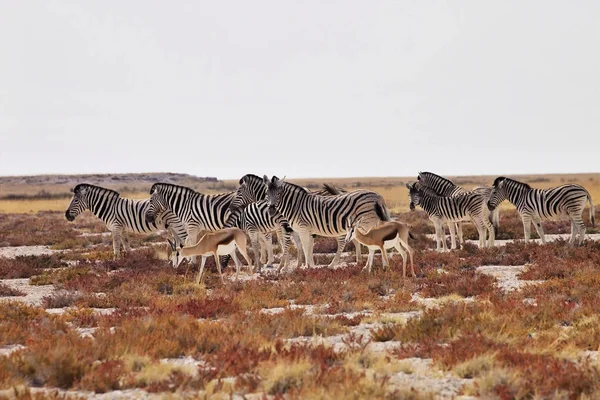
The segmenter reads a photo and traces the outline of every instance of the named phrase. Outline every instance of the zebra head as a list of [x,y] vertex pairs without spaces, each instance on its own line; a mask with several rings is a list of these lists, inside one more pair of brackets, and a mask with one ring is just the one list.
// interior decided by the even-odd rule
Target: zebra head
[[[230,212],[233,213],[244,208],[248,205],[261,199],[256,198],[255,192],[253,192],[247,182],[243,181],[238,188],[235,193],[234,197],[231,202],[229,208]],[[262,186],[262,180],[261,183]]]
[[506,177],[499,177],[495,179],[492,187],[487,204],[488,210],[493,211],[503,201],[507,198],[505,187],[506,181]]
[[276,207],[279,205],[281,196],[283,190],[283,186],[284,180],[277,177],[274,175],[270,181],[266,175],[263,176],[263,182],[266,188],[269,207],[269,214],[273,217],[277,212]]
[[89,203],[88,193],[91,188],[88,184],[78,184],[73,190],[73,196],[69,205],[65,213],[65,217],[68,221],[72,221],[80,214],[84,211],[90,208]]
[[417,181],[412,184],[406,183],[406,187],[408,188],[409,192],[410,206],[410,210],[413,211],[415,210],[415,206],[420,205],[420,199],[421,195],[419,187],[417,185]]
[[155,223],[157,216],[161,214],[165,210],[168,208],[163,187],[159,183],[155,183],[152,187],[150,191],[151,196],[146,213],[145,218],[148,223]]

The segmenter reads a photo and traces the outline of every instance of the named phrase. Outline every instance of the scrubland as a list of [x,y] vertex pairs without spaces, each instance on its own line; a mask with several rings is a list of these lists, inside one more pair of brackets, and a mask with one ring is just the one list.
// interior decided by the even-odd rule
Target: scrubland
[[[423,212],[396,212],[395,217],[410,224],[414,239],[416,278],[401,279],[401,257],[394,252],[390,271],[382,271],[378,255],[373,275],[367,275],[354,261],[354,254],[345,254],[341,268],[285,268],[280,276],[271,268],[260,276],[243,269],[243,279],[234,282],[232,268],[227,268],[225,285],[221,284],[211,259],[208,264],[210,270],[204,285],[192,284],[195,270],[173,269],[164,258],[164,238],[160,235],[130,237],[134,251],[113,262],[111,243],[101,222],[87,212],[69,224],[60,211],[0,215],[0,398],[50,398],[108,393],[113,398],[160,394],[176,398],[216,397],[277,398],[469,398],[596,398],[600,396],[600,241],[589,240],[576,249],[560,238],[544,246],[537,243],[522,243],[523,227],[515,210],[502,210],[499,239],[509,241],[493,248],[480,249],[469,242],[460,251],[433,253],[432,227]],[[335,250],[335,240],[319,238],[315,246],[317,264],[328,264]],[[486,269],[512,270],[519,290],[511,290]],[[47,254],[12,257],[14,246],[40,246]],[[547,234],[570,233],[568,221],[544,223]],[[465,225],[465,237],[476,240],[475,227]],[[354,188],[353,183],[335,181],[340,186]],[[402,192],[394,183],[388,193]],[[44,297],[30,294],[44,288]],[[384,179],[373,187],[387,187]]]

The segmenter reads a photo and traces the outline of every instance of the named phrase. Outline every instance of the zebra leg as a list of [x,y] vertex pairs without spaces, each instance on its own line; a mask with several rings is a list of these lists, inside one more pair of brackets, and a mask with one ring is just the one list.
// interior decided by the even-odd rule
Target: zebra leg
[[337,250],[335,255],[333,259],[329,265],[327,266],[330,268],[335,266],[339,263],[340,257],[346,242],[345,237],[346,236],[341,236],[337,238]]
[[315,237],[312,236],[314,235],[310,235],[309,239],[309,243],[308,254],[309,254],[308,261],[310,264],[310,266],[314,268],[315,267],[314,256],[314,249]]
[[473,222],[475,225],[478,232],[479,240],[479,247],[482,248],[486,247],[486,228],[482,218],[474,218],[472,217]]
[[531,232],[530,234],[531,222],[531,218],[527,216],[523,216],[522,219],[523,224],[524,228],[524,237],[526,242],[529,242],[530,240]]
[[362,250],[360,242],[356,239],[354,239],[352,240],[355,246],[356,260],[357,264],[358,263],[361,261],[362,257]]
[[283,229],[277,229],[276,232],[278,242],[280,245],[281,252],[282,252],[278,269],[278,274],[282,268],[286,266],[289,260],[289,234],[286,235]]
[[462,222],[458,222],[456,225],[458,236],[459,241],[459,245],[463,245],[464,244],[463,231],[463,224]]
[[126,232],[125,231],[122,235],[121,240],[123,247],[123,248],[125,252],[129,252],[131,249],[131,247],[129,241],[128,236]]
[[[455,250],[457,248],[456,243],[456,237],[455,228],[456,230],[458,225],[459,224],[455,223],[448,222],[448,227],[451,239],[451,250]],[[445,242],[445,237],[444,240]]]
[[269,232],[269,234],[264,235],[264,241],[266,249],[267,255],[267,261],[266,259],[267,266],[273,266],[274,261],[273,248],[272,236]]
[[312,245],[312,238],[311,234],[307,231],[303,231],[302,233],[298,233],[302,244],[302,249],[304,253],[304,257],[305,263],[308,267],[314,267],[314,261],[312,258],[312,253],[310,253]]
[[[236,254],[235,248],[234,251],[231,253],[230,254],[231,256],[234,261],[236,268],[240,268],[241,267],[241,263]],[[220,263],[219,264],[220,266]]]
[[534,225],[539,236],[541,240],[542,244],[546,244],[544,232],[541,222],[541,220],[537,219],[535,220],[534,221]]
[[[268,262],[267,255],[267,248],[268,244],[267,242],[268,238],[270,240],[272,236],[269,235],[267,240],[267,235],[261,235],[259,237],[262,245],[260,249],[260,260],[263,265]],[[271,243],[272,245],[272,240]]]
[[437,246],[436,247],[436,251],[440,252],[442,249],[441,243],[443,242],[443,249],[447,251],[447,245],[446,247],[445,241],[442,240],[443,235],[444,237],[443,231],[443,227],[442,227],[440,222],[438,221],[434,221],[435,232],[436,236],[436,242]]
[[576,224],[574,219],[571,219],[571,237],[569,243],[570,245],[574,245],[576,238],[577,237],[579,233],[579,229]]
[[488,239],[487,246],[492,248],[495,244],[495,232],[496,234],[495,226],[489,220],[489,219],[484,216],[483,219],[486,228],[488,232]]
[[253,270],[252,268],[252,272],[260,272],[261,270],[263,265],[260,258],[259,240],[258,233],[254,232],[251,233],[253,234],[249,234],[254,254],[254,262],[255,264]]
[[293,232],[291,235],[292,239],[293,240],[297,250],[297,266],[302,266],[305,262],[305,256],[303,246],[300,237],[297,232]]
[[[575,230],[578,234],[578,236],[577,245],[581,245],[583,242],[585,238],[585,234],[586,228],[584,223],[581,217],[581,215],[576,215],[572,217],[572,224],[573,226],[572,231]],[[572,245],[575,245],[575,237],[573,234],[573,241]]]
[[113,238],[113,251],[114,255],[113,258],[115,261],[118,257],[120,252],[121,239],[122,231],[118,230],[114,230],[112,234]]

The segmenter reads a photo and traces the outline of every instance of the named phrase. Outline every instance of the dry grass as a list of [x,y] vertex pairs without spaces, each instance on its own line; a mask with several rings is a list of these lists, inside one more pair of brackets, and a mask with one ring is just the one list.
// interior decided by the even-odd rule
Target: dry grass
[[[262,393],[280,398],[432,398],[432,394],[392,383],[395,376],[418,376],[423,373],[407,357],[432,358],[431,379],[465,378],[473,380],[457,393],[490,398],[595,398],[600,392],[600,375],[597,363],[578,361],[583,351],[600,350],[600,296],[600,248],[597,242],[587,242],[580,248],[571,248],[562,240],[544,246],[519,242],[484,250],[470,245],[450,253],[432,253],[432,242],[422,235],[433,231],[423,212],[404,212],[397,216],[408,223],[418,239],[414,241],[416,278],[401,279],[401,259],[396,253],[391,260],[391,271],[382,272],[379,257],[375,261],[375,272],[369,276],[353,263],[354,254],[343,259],[350,265],[339,269],[297,269],[285,275],[263,275],[260,279],[221,284],[211,259],[205,285],[197,286],[184,277],[185,267],[173,269],[151,249],[137,249],[116,262],[110,259],[109,237],[85,243],[79,232],[103,232],[103,225],[87,214],[68,224],[61,212],[0,215],[0,242],[11,245],[45,244],[68,250],[60,255],[0,259],[0,278],[30,278],[31,283],[54,284],[58,291],[44,299],[41,306],[26,306],[14,300],[0,302],[0,347],[19,344],[25,347],[0,359],[0,388],[19,388],[25,398],[29,386],[86,390],[103,393],[118,389],[136,388],[176,396],[188,390],[216,397]],[[493,279],[475,272],[479,265],[530,265],[520,278],[546,281],[509,294],[498,290]],[[394,211],[405,210],[407,197],[400,178],[324,180],[346,188],[365,187],[369,182],[385,195]],[[522,238],[522,225],[515,212],[502,212],[501,235],[506,238]],[[597,176],[576,176],[599,199]],[[412,297],[437,297],[439,308],[426,309]],[[335,249],[331,240],[318,239],[315,249],[329,254]],[[553,176],[534,184],[552,186],[573,176]],[[546,233],[563,232],[569,224],[548,223]],[[487,177],[458,179],[467,186],[487,183]],[[422,314],[405,322],[403,314],[387,314],[419,310]],[[63,314],[48,314],[43,308],[67,307]],[[134,237],[134,248],[156,238]],[[327,263],[333,255],[324,253],[318,257]],[[76,260],[79,264],[69,267],[64,260]],[[467,237],[474,238],[475,232],[465,229]]]
[[[327,178],[294,179],[290,181],[312,189],[321,188],[323,183],[330,183],[348,190],[365,189],[377,191],[383,195],[391,211],[395,213],[406,212],[409,204],[408,193],[404,183],[416,181],[416,174],[412,177]],[[55,199],[34,199],[22,200],[0,199],[0,213],[36,213],[40,211],[64,211],[70,202],[69,185],[25,185],[12,184],[3,186],[3,193],[10,195],[34,196],[42,191],[55,195],[64,195],[69,197]],[[536,188],[546,188],[568,183],[577,183],[583,185],[590,193],[595,201],[600,202],[600,184],[600,174],[548,174],[546,175],[512,175],[513,178],[527,182]],[[204,193],[218,193],[235,190],[237,186],[237,180],[228,180],[219,182],[188,183],[189,186]],[[137,198],[141,199],[149,197],[150,184],[130,184],[126,186],[110,183],[107,187],[120,191],[124,197]],[[448,176],[456,183],[466,188],[471,188],[483,185],[491,185],[496,176],[464,176],[456,177]],[[505,202],[501,207],[505,209],[514,208]]]

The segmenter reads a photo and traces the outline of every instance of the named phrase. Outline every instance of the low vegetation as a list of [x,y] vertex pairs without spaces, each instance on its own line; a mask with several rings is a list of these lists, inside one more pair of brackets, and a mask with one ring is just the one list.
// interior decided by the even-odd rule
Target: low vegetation
[[[600,349],[600,244],[591,240],[574,249],[561,239],[542,246],[535,243],[509,242],[504,246],[480,249],[470,243],[453,252],[436,253],[427,235],[434,232],[424,213],[417,211],[394,214],[397,218],[408,223],[414,236],[416,278],[401,279],[402,258],[395,252],[385,273],[377,256],[371,276],[354,263],[353,244],[347,245],[344,268],[292,269],[280,275],[270,271],[250,279],[248,269],[242,269],[245,280],[233,281],[231,268],[226,269],[226,283],[221,284],[212,259],[206,264],[209,272],[203,285],[192,284],[195,268],[172,268],[154,242],[163,242],[161,236],[131,238],[136,250],[113,262],[109,236],[101,236],[103,225],[87,214],[68,224],[62,212],[42,212],[35,214],[0,214],[0,242],[4,245],[46,245],[58,251],[51,255],[0,258],[0,279],[28,279],[31,285],[53,285],[54,291],[33,306],[20,301],[29,297],[6,282],[0,285],[0,349],[14,349],[0,357],[0,388],[10,388],[24,398],[35,397],[30,388],[57,388],[101,393],[135,388],[176,397],[197,394],[228,396],[256,393],[283,398],[430,398],[435,382],[460,382],[454,393],[489,398],[597,398],[600,394],[600,369],[597,356]],[[541,282],[515,291],[504,292],[493,277],[482,273],[476,268],[487,265],[525,266],[518,279]],[[500,238],[522,238],[522,224],[514,210],[502,210]],[[319,262],[330,262],[336,241],[319,238],[314,246]],[[547,234],[568,232],[569,227],[562,223],[545,224]],[[426,381],[413,389],[404,382],[412,377]],[[465,224],[465,235],[472,240],[477,236],[473,228]],[[397,189],[384,181],[375,183],[391,192]],[[424,373],[418,359],[432,359]],[[359,180],[344,187],[359,187]]]

